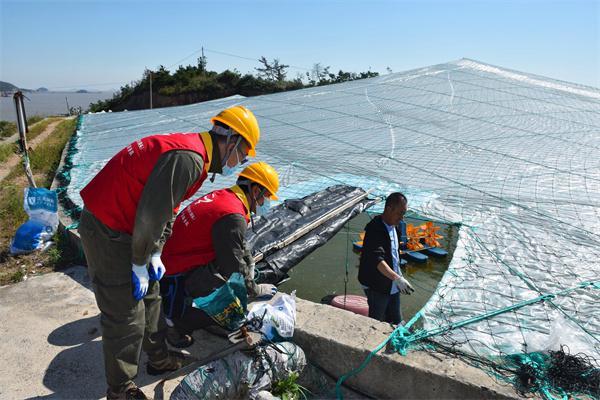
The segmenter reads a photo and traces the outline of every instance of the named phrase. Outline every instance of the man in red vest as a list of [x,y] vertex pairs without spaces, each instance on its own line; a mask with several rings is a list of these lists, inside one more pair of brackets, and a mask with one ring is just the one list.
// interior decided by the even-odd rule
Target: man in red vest
[[278,173],[264,161],[247,166],[240,174],[235,186],[209,193],[186,207],[178,216],[173,226],[173,233],[165,245],[162,258],[166,269],[166,275],[161,284],[165,314],[169,324],[174,326],[166,340],[176,347],[186,347],[194,343],[191,334],[194,330],[214,324],[210,317],[202,311],[188,305],[193,298],[206,296],[223,285],[225,281],[236,271],[243,276],[249,297],[262,297],[274,295],[277,291],[275,286],[268,284],[257,285],[254,281],[254,260],[246,244],[245,236],[251,212],[260,215],[266,213],[271,199],[277,200],[276,193],[279,187]]
[[117,153],[80,193],[85,205],[80,218],[79,231],[97,303],[101,313],[101,323],[108,399],[147,398],[133,381],[138,372],[138,364],[142,348],[148,355],[147,373],[157,375],[183,367],[186,361],[182,354],[168,351],[165,339],[166,327],[162,316],[158,282],[164,274],[165,268],[161,260],[162,248],[170,233],[173,219],[181,202],[189,198],[199,189],[209,173],[228,174],[249,155],[254,156],[260,133],[257,121],[251,111],[240,105],[223,111],[211,119],[213,126],[209,133],[178,133],[150,136],[136,141]]

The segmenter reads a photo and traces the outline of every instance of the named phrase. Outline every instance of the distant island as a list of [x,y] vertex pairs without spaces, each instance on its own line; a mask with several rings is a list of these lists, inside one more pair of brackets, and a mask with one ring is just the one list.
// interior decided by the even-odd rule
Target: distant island
[[18,90],[20,89],[16,86],[10,83],[2,81],[0,81],[0,91],[5,92],[13,92]]
[[[40,87],[36,89],[31,89],[21,88],[11,83],[3,81],[0,81],[0,93],[5,97],[11,95],[17,91],[27,92],[44,93],[52,93],[54,92],[45,87]],[[72,93],[87,94],[102,93],[102,91],[95,89],[69,89],[71,90],[59,91],[57,92],[64,93]]]
[[46,92],[49,90],[47,89],[42,87],[36,90],[21,88],[13,84],[8,82],[0,81],[0,93],[1,93],[3,97],[5,97],[14,93],[15,92],[19,91],[26,92]]

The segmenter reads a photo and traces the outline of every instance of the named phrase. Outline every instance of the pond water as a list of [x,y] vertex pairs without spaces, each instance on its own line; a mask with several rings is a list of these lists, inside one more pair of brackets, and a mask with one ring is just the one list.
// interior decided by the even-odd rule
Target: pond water
[[[359,255],[353,251],[352,242],[359,240],[358,235],[364,228],[371,218],[367,213],[363,213],[351,220],[326,244],[313,252],[292,269],[289,273],[291,279],[279,286],[281,290],[288,293],[295,289],[297,297],[319,303],[324,296],[334,294],[344,294],[345,289],[348,294],[365,295],[357,278],[358,273]],[[421,309],[431,296],[446,270],[454,252],[458,235],[458,227],[437,223],[441,228],[439,232],[444,236],[440,243],[444,249],[448,251],[448,256],[441,258],[437,258],[430,256],[426,263],[415,263],[409,262],[403,269],[403,274],[409,281],[416,291],[412,295],[401,295],[401,306],[404,318],[407,322],[415,313]],[[407,216],[404,221],[418,226],[425,221]]]

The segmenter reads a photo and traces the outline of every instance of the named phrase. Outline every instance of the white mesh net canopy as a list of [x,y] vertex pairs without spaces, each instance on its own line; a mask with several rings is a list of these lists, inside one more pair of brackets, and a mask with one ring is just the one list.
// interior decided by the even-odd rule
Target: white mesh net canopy
[[[600,90],[492,66],[466,59],[421,69],[350,82],[249,98],[236,97],[185,106],[141,111],[84,115],[73,144],[71,178],[66,194],[76,205],[83,205],[78,193],[116,152],[138,138],[158,133],[209,130],[209,118],[228,106],[240,104],[252,109],[259,121],[262,133],[257,156],[278,169],[282,182],[281,199],[302,196],[339,182],[359,186],[383,196],[396,189],[407,194],[410,209],[424,217],[460,225],[459,238],[452,262],[430,301],[421,311],[426,331],[449,326],[431,339],[483,358],[558,348],[559,344],[567,344],[572,352],[582,352],[600,359],[600,264]],[[200,193],[231,185],[235,178],[225,179],[218,176],[214,184],[205,183]],[[451,325],[507,308],[504,312],[457,327]],[[512,308],[531,299],[530,304]]]

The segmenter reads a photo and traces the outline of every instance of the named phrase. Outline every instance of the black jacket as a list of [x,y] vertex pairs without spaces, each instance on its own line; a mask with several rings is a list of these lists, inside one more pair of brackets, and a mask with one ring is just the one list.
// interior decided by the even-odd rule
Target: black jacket
[[[369,287],[369,289],[374,290],[383,294],[389,294],[391,290],[392,281],[376,269],[378,264],[383,260],[393,269],[393,260],[391,250],[391,240],[387,229],[380,215],[378,215],[371,220],[365,227],[365,233],[359,267],[358,279],[361,284]],[[401,233],[396,226],[397,235],[400,239]]]

